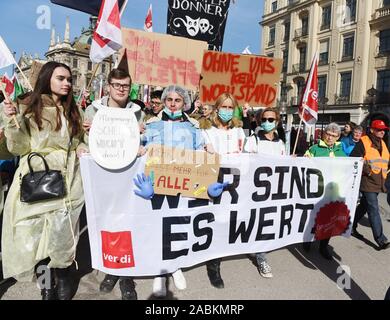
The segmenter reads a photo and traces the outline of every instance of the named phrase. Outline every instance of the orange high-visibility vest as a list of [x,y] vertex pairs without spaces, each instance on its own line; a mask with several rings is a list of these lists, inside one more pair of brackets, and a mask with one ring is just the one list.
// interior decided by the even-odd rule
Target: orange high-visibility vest
[[372,145],[372,141],[370,140],[368,136],[363,136],[361,139],[365,149],[365,154],[364,159],[370,166],[371,170],[374,174],[378,174],[381,172],[384,179],[386,179],[387,175],[388,166],[389,160],[389,152],[383,140],[381,141],[382,147],[382,156],[380,155],[379,150],[375,149]]

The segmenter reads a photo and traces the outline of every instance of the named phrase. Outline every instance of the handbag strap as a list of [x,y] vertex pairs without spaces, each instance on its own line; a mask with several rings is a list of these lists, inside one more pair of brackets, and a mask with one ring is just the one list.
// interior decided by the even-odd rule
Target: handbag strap
[[31,173],[35,172],[33,170],[30,162],[33,157],[36,156],[40,157],[41,158],[43,162],[45,167],[45,171],[48,172],[49,170],[48,164],[47,163],[44,157],[40,154],[36,152],[31,152],[33,153],[30,153],[27,160],[30,173]]
[[65,170],[67,170],[68,163],[70,151],[71,145],[72,145],[73,135],[71,135],[70,140],[68,144],[67,154],[66,159]]

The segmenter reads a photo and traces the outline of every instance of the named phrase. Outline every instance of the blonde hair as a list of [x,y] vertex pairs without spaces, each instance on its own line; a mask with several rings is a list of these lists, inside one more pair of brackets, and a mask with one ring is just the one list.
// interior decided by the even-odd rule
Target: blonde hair
[[[210,117],[210,118],[212,122],[213,126],[218,127],[224,125],[224,124],[220,119],[218,115],[218,110],[223,104],[226,100],[230,99],[232,102],[234,109],[233,113],[235,113],[239,107],[237,101],[233,95],[229,93],[223,93],[218,97],[216,101],[213,109],[214,109]],[[242,121],[238,119],[233,116],[233,117],[227,124],[229,128],[240,127],[244,126],[243,125]]]

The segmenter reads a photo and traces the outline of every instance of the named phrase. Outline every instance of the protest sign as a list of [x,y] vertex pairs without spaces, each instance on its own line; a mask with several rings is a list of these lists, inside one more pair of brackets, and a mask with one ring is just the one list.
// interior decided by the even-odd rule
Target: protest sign
[[224,32],[229,10],[230,0],[211,0],[168,0],[167,29],[167,34],[205,41],[209,44],[209,49],[213,50],[222,51]]
[[131,164],[137,155],[140,141],[139,126],[133,110],[101,106],[93,120],[89,135],[89,144],[91,155],[98,164],[105,168],[114,170],[123,168]]
[[154,189],[156,194],[174,195],[181,194],[181,196],[208,199],[207,189],[209,185],[216,182],[218,178],[219,168],[219,155],[199,150],[193,150],[178,148],[174,148],[161,145],[150,145],[148,149],[148,157],[145,167],[145,174],[150,175],[154,184]]
[[222,52],[206,51],[203,58],[200,87],[200,99],[205,104],[214,104],[219,95],[225,92],[232,93],[241,105],[246,102],[253,106],[272,107],[276,105],[277,91],[277,87],[280,80],[280,76],[282,65],[282,59],[271,58],[266,56],[244,55]]
[[134,83],[165,87],[172,84],[176,84],[184,87],[190,90],[197,90],[199,82],[203,53],[207,46],[207,42],[193,40],[167,35],[122,28],[123,49],[120,50],[120,60],[127,59],[128,70]]
[[[155,195],[151,200],[146,200],[135,195],[132,180],[137,174],[144,172],[146,157],[139,158],[132,166],[119,173],[106,170],[100,167],[88,156],[81,158],[81,165],[93,268],[109,274],[128,276],[147,276],[169,273],[216,258],[247,253],[267,252],[296,243],[312,241],[338,235],[349,237],[359,192],[361,173],[363,163],[360,158],[295,158],[252,154],[222,155],[218,181],[229,183],[222,195],[212,200],[187,198],[176,196]],[[110,261],[118,261],[116,266],[106,267]],[[117,239],[119,244],[115,247],[113,239]]]

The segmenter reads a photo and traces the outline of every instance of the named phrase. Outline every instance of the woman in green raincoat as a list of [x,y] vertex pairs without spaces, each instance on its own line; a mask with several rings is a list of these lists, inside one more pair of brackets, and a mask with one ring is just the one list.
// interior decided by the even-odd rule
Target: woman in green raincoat
[[[19,166],[5,202],[2,233],[2,259],[4,278],[13,277],[21,281],[32,281],[36,269],[36,275],[41,288],[42,299],[70,299],[72,295],[71,279],[69,271],[75,257],[79,231],[79,216],[84,203],[84,198],[78,156],[87,149],[83,142],[82,116],[73,98],[71,69],[64,64],[52,61],[45,64],[40,71],[34,90],[31,95],[22,100],[18,100],[18,108],[14,107],[8,100],[4,102],[4,127],[8,150],[13,154],[21,157]],[[45,200],[32,203],[20,202],[20,180],[28,171],[27,157],[30,152],[38,152],[44,156],[51,170],[61,170],[66,182],[66,197],[57,199]],[[38,157],[33,157],[31,163],[34,171],[43,170],[42,160]],[[15,115],[20,127],[18,129],[13,117]]]

